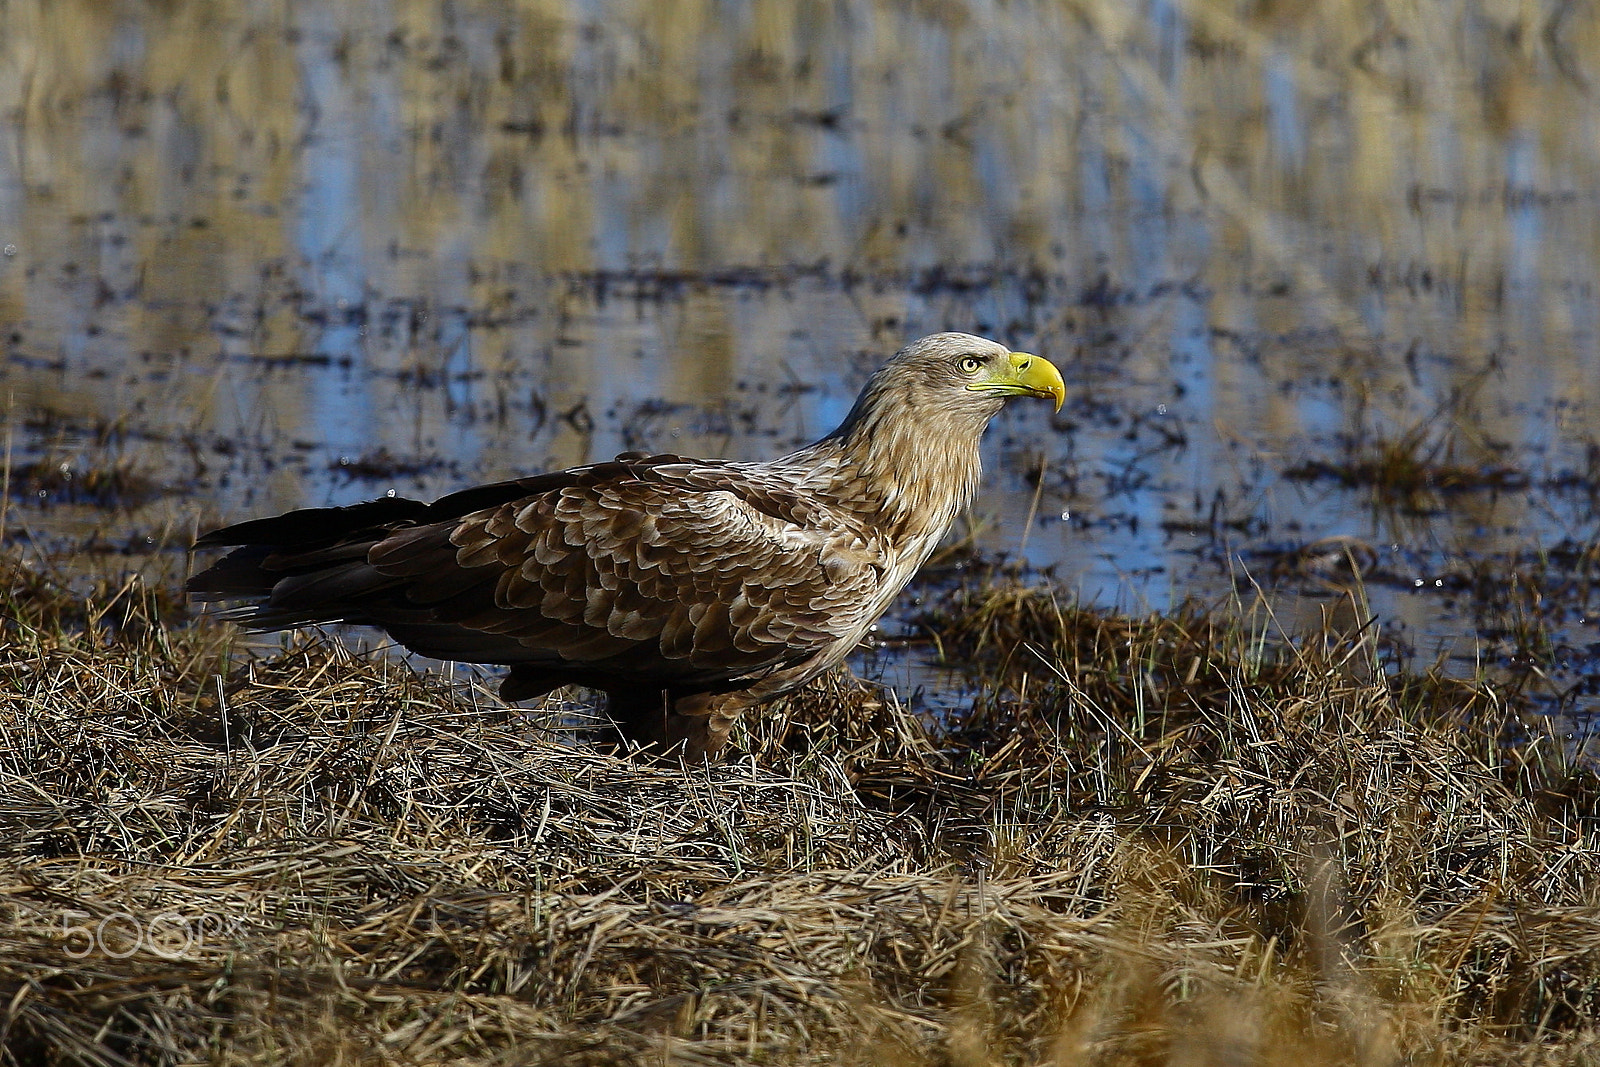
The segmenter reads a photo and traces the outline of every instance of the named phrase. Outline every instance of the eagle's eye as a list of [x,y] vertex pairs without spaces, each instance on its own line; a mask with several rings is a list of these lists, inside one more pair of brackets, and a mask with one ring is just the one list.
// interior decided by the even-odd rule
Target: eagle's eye
[[973,355],[968,355],[960,359],[958,363],[961,370],[966,373],[974,373],[983,367],[985,361],[980,357]]

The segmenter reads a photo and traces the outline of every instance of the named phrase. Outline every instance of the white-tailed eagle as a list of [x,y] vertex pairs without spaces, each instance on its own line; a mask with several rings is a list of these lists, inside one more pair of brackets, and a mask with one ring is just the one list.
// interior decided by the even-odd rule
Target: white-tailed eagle
[[187,584],[198,599],[244,601],[224,614],[256,631],[335,622],[378,627],[409,649],[434,658],[510,666],[499,692],[515,702],[573,683],[607,693],[609,714],[626,739],[699,762],[717,752],[741,711],[795,689],[844,660],[922,564],[973,497],[980,478],[979,440],[990,420],[1013,395],[1064,400],[1064,382],[1052,363],[975,336],[944,332],[911,343],[871,377],[841,426],[815,443],[769,462],[738,462],[640,454],[457,492],[430,503],[390,497],[346,507],[306,509],[241,523],[204,535],[198,546],[238,546]]

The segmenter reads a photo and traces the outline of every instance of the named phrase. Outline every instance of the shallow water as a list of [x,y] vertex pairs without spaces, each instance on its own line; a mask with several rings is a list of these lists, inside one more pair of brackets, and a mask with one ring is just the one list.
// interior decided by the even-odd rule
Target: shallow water
[[[643,448],[758,459],[830,430],[871,368],[906,339],[944,328],[980,332],[1060,364],[1072,398],[1060,414],[1014,404],[987,439],[990,479],[973,515],[976,547],[1046,571],[1087,600],[1136,609],[1271,589],[1286,628],[1328,604],[1347,544],[1367,569],[1366,598],[1402,655],[1462,672],[1514,669],[1530,652],[1506,618],[1532,611],[1554,637],[1539,650],[1566,713],[1592,706],[1590,583],[1596,537],[1600,118],[1589,77],[1600,51],[1598,14],[1576,6],[1160,3],[1027,4],[851,2],[827,4],[328,3],[135,6],[6,2],[0,46],[0,370],[13,472],[8,537],[180,541],[196,527],[293,506],[419,494]],[[1341,483],[1336,472],[1396,441],[1430,463],[1410,489]],[[904,688],[955,684],[903,655],[862,661]],[[1293,553],[1331,537],[1325,568]]]

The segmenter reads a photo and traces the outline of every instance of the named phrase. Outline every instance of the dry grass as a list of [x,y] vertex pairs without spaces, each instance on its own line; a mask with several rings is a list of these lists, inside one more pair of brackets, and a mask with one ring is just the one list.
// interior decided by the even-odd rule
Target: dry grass
[[937,624],[947,653],[984,666],[987,696],[950,724],[919,723],[888,696],[843,678],[805,693],[751,726],[743,757],[705,771],[639,766],[588,751],[559,733],[559,710],[524,715],[468,688],[312,640],[265,660],[229,654],[226,632],[206,624],[174,626],[161,596],[114,581],[81,596],[10,555],[0,577],[0,1063],[685,1063],[1034,1064],[1593,1062],[1600,1053],[1600,922],[1594,776],[1523,732],[1508,746],[1504,702],[1490,688],[1385,676],[1364,637],[1329,633],[1290,644],[1249,620],[1193,610],[1143,620],[1082,611],[1035,591],[984,588],[948,598]]

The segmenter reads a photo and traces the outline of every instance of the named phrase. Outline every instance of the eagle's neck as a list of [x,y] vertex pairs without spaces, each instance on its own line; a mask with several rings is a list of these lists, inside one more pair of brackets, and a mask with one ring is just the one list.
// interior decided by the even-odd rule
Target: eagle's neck
[[923,556],[930,551],[974,498],[981,474],[979,443],[990,413],[975,415],[919,410],[914,404],[860,404],[834,433],[789,458],[808,468],[806,482],[841,506],[855,512],[898,542]]

